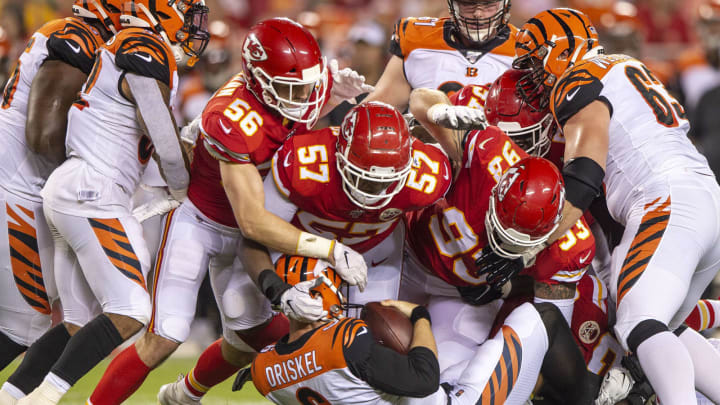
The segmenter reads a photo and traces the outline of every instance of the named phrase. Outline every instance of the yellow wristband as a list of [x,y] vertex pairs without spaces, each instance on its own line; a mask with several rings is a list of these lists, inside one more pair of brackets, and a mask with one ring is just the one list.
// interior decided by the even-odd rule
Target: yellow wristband
[[323,259],[329,259],[331,256],[335,245],[335,241],[305,232],[301,232],[297,243],[296,254],[304,256],[313,257]]

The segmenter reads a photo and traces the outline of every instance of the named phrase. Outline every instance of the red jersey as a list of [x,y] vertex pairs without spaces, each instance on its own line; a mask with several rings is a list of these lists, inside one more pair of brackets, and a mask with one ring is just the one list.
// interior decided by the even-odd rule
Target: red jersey
[[[213,95],[203,111],[201,125],[201,134],[196,143],[191,167],[188,197],[199,210],[216,222],[231,227],[238,227],[231,206],[223,187],[220,174],[219,161],[241,164],[254,164],[263,177],[268,173],[273,155],[286,139],[296,132],[309,130],[305,124],[292,123],[262,104],[247,88],[242,74],[237,74]],[[325,99],[329,99],[329,85]]]
[[416,256],[422,260],[433,273],[450,284],[459,286],[480,284],[485,282],[485,275],[478,276],[475,271],[475,260],[487,242],[485,227],[485,216],[488,209],[491,192],[505,171],[511,166],[527,155],[523,150],[513,143],[503,131],[496,127],[489,127],[485,130],[469,132],[465,140],[465,147],[461,169],[445,199],[432,206],[406,216],[408,227],[407,241]]
[[327,128],[287,139],[273,160],[273,176],[278,190],[298,208],[291,222],[299,228],[311,233],[337,240],[361,253],[365,252],[377,245],[395,229],[403,213],[431,205],[443,197],[450,186],[452,174],[449,161],[443,152],[436,146],[425,144],[414,138],[412,142],[413,165],[404,187],[387,205],[379,209],[363,209],[354,204],[343,191],[343,182],[336,163],[336,147],[339,128]]
[[[490,126],[486,130],[470,132],[466,138],[462,166],[453,186],[444,199],[431,207],[406,216],[409,229],[407,240],[415,255],[422,260],[433,273],[450,284],[458,286],[483,284],[486,275],[478,275],[475,269],[475,261],[487,243],[485,218],[492,190],[508,168],[528,155],[499,128]],[[581,219],[569,232],[539,254],[535,265],[523,271],[541,281],[549,279],[566,282],[578,281],[594,256],[594,239],[585,221]]]
[[582,351],[589,370],[602,376],[613,366],[618,365],[625,352],[614,337],[609,326],[607,299],[609,292],[600,279],[593,275],[587,274],[577,283],[576,299],[574,304],[571,325],[572,332]]

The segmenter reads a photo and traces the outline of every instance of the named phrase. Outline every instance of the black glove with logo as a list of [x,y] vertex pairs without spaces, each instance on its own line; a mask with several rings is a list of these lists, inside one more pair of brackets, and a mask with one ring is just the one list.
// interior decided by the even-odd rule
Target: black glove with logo
[[497,290],[500,290],[505,283],[515,276],[526,267],[522,256],[515,259],[510,259],[502,257],[496,253],[490,246],[485,246],[475,263],[479,275],[485,274],[487,283]]
[[460,294],[463,301],[471,305],[477,306],[484,305],[494,300],[501,298],[502,294],[501,291],[488,284],[482,284],[475,286],[460,286],[456,287]]

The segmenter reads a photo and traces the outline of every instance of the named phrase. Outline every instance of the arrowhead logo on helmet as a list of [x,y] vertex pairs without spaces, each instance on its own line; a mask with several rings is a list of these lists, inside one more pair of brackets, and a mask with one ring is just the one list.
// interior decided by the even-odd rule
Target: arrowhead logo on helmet
[[247,37],[243,49],[243,57],[253,61],[263,61],[268,59],[267,53],[265,51],[262,45],[254,34],[250,33]]

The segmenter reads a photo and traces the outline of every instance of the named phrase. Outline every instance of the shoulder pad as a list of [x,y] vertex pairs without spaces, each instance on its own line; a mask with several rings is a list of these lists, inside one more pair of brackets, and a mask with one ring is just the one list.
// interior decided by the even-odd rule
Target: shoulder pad
[[115,54],[115,62],[118,67],[127,71],[161,81],[172,88],[172,78],[177,69],[176,63],[171,49],[158,35],[149,30],[137,28],[129,28],[121,31],[104,46]]
[[48,52],[48,59],[53,60],[59,60],[79,69],[86,74],[90,74],[95,58],[95,52],[102,43],[102,39],[96,30],[78,19],[70,18],[60,20],[56,20],[45,25],[38,32],[48,37],[46,45]]
[[604,85],[601,81],[613,67],[619,63],[633,59],[624,55],[600,55],[581,62],[564,73],[552,91],[550,105],[552,112],[561,127],[576,113],[589,104],[599,98]]
[[393,35],[391,41],[391,53],[404,59],[414,50],[419,48],[438,49],[454,49],[446,43],[444,36],[444,25],[448,18],[421,17],[410,17],[399,20],[395,26]]

